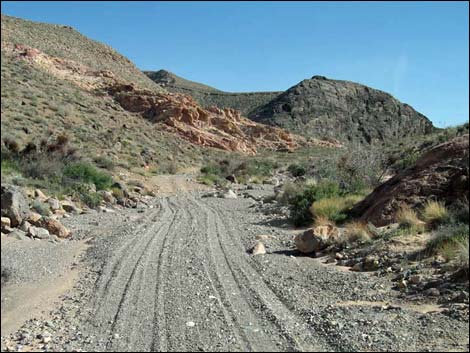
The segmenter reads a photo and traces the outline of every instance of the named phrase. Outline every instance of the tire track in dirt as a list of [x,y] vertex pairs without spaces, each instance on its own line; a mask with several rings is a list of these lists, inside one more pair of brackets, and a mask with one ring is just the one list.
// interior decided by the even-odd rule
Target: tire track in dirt
[[327,344],[324,342],[320,342],[320,337],[315,337],[303,320],[295,315],[265,282],[260,274],[249,262],[245,249],[241,243],[235,230],[240,231],[237,226],[233,225],[220,209],[215,209],[201,201],[201,206],[207,208],[212,214],[214,219],[218,225],[219,244],[239,286],[244,287],[249,294],[247,297],[254,301],[251,305],[260,309],[266,314],[266,318],[274,323],[289,343],[291,349],[299,351],[319,351],[326,350]]

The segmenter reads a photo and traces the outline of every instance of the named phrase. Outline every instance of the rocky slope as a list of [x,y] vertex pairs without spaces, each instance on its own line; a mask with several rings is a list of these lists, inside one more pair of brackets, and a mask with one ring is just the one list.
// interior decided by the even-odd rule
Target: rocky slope
[[146,71],[145,74],[155,82],[170,92],[187,94],[192,96],[198,103],[205,107],[215,106],[219,108],[230,108],[238,110],[244,115],[248,116],[259,107],[264,105],[283,92],[263,92],[241,93],[234,93],[221,91],[215,88],[199,83],[187,80],[165,70],[158,71]]
[[352,210],[353,214],[360,217],[364,221],[372,222],[375,226],[382,226],[394,222],[397,211],[405,204],[413,208],[419,207],[426,201],[432,199],[445,200],[448,204],[460,198],[469,197],[468,185],[469,165],[469,135],[467,134],[432,148],[425,153],[415,164],[378,187]]
[[[287,150],[298,147],[303,140],[277,128],[261,125],[244,118],[235,110],[200,107],[193,99],[182,94],[167,93],[163,88],[150,80],[127,59],[106,46],[88,39],[66,26],[40,24],[2,16],[2,77],[8,82],[2,87],[2,115],[7,117],[2,123],[2,137],[34,133],[38,131],[30,125],[20,127],[14,113],[30,110],[27,115],[36,123],[41,123],[42,110],[33,94],[42,95],[45,99],[44,105],[50,105],[50,101],[57,100],[56,113],[52,113],[46,124],[48,129],[45,133],[63,127],[70,135],[78,135],[78,131],[90,126],[89,136],[80,135],[86,144],[97,142],[93,147],[105,153],[106,147],[115,151],[117,161],[124,143],[121,136],[114,135],[116,124],[126,131],[131,124],[139,130],[132,134],[133,138],[125,144],[129,147],[141,147],[144,155],[152,155],[154,142],[146,143],[148,139],[162,140],[171,147],[163,149],[170,153],[169,158],[173,159],[173,153],[191,156],[196,150],[192,147],[186,147],[182,140],[189,141],[192,145],[253,154],[260,148]],[[95,110],[102,105],[109,117],[95,116],[92,125],[83,121],[91,115],[86,112],[75,115],[76,111]],[[30,83],[16,77],[19,70],[31,73],[21,75],[28,76]],[[10,105],[10,95],[17,96],[19,91],[21,97]],[[164,140],[175,135],[182,138],[172,141]],[[94,136],[100,129],[104,130],[99,138]],[[74,111],[61,113],[65,106]],[[39,86],[36,92],[30,89],[30,85]],[[55,90],[60,85],[68,88]],[[143,161],[142,166],[148,166],[148,161]],[[18,101],[22,102],[20,108],[16,105]],[[174,147],[175,142],[183,147]]]
[[307,136],[325,137],[329,136],[345,141],[349,140],[365,143],[372,143],[400,138],[411,135],[429,134],[433,129],[432,123],[423,115],[417,112],[410,106],[400,102],[387,93],[348,81],[331,80],[321,76],[314,76],[310,79],[305,80],[294,86],[267,104],[259,108],[248,116],[253,120],[264,123],[279,126]]

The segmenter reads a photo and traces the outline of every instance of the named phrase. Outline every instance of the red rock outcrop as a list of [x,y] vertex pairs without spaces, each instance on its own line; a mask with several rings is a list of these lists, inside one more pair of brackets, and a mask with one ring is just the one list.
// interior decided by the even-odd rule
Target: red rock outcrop
[[407,205],[413,208],[418,208],[429,199],[440,200],[450,204],[457,199],[469,196],[469,136],[468,134],[437,146],[428,151],[411,167],[405,170],[378,187],[361,202],[353,208],[352,213],[364,221],[370,222],[377,226],[383,226],[395,221],[396,212],[403,205]]
[[292,150],[306,143],[305,139],[291,134],[281,129],[256,123],[241,116],[239,111],[232,109],[221,109],[214,107],[206,109],[199,106],[190,96],[172,93],[161,94],[135,89],[129,86],[123,87],[112,87],[109,91],[121,105],[125,109],[131,112],[139,113],[146,118],[157,123],[162,123],[168,131],[172,131],[191,142],[202,146],[218,148],[229,151],[236,151],[251,154],[256,154],[258,148],[264,148],[278,150]]

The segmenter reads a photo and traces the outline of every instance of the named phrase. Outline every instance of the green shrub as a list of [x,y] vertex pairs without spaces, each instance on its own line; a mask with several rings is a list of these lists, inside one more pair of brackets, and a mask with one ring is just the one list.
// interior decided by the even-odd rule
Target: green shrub
[[305,166],[298,164],[294,164],[296,163],[289,165],[288,170],[292,175],[292,176],[297,177],[303,176],[305,175],[307,171]]
[[20,171],[19,168],[18,164],[15,160],[3,159],[3,155],[2,154],[1,167],[1,173],[5,175],[12,174],[16,173]]
[[311,214],[309,209],[316,199],[315,192],[315,188],[307,188],[302,192],[297,194],[291,199],[290,204],[290,217],[293,222],[295,226],[303,226],[311,223],[313,220],[312,214]]
[[63,172],[65,177],[69,178],[75,182],[95,184],[97,190],[102,190],[110,188],[113,184],[113,180],[111,176],[99,170],[92,165],[84,162],[78,162],[66,166]]

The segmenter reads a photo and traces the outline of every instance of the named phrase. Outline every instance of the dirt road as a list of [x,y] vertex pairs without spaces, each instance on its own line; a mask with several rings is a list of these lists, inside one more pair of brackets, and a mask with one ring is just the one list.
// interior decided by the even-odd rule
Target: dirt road
[[[55,317],[53,339],[48,347],[57,350],[79,349],[89,351],[341,351],[348,350],[468,350],[468,322],[452,318],[429,303],[409,305],[391,287],[390,281],[364,273],[354,273],[323,264],[316,259],[298,256],[292,249],[292,234],[287,228],[273,227],[268,217],[250,207],[257,203],[250,198],[228,199],[204,198],[198,193],[184,193],[177,195],[155,198],[153,207],[140,212],[90,215],[71,221],[70,227],[96,237],[85,262],[89,268],[76,289],[80,294],[72,294],[61,310],[62,314]],[[268,255],[252,256],[247,251],[254,243],[255,236],[261,234],[270,235],[266,243]],[[97,224],[91,229],[87,224]]]

